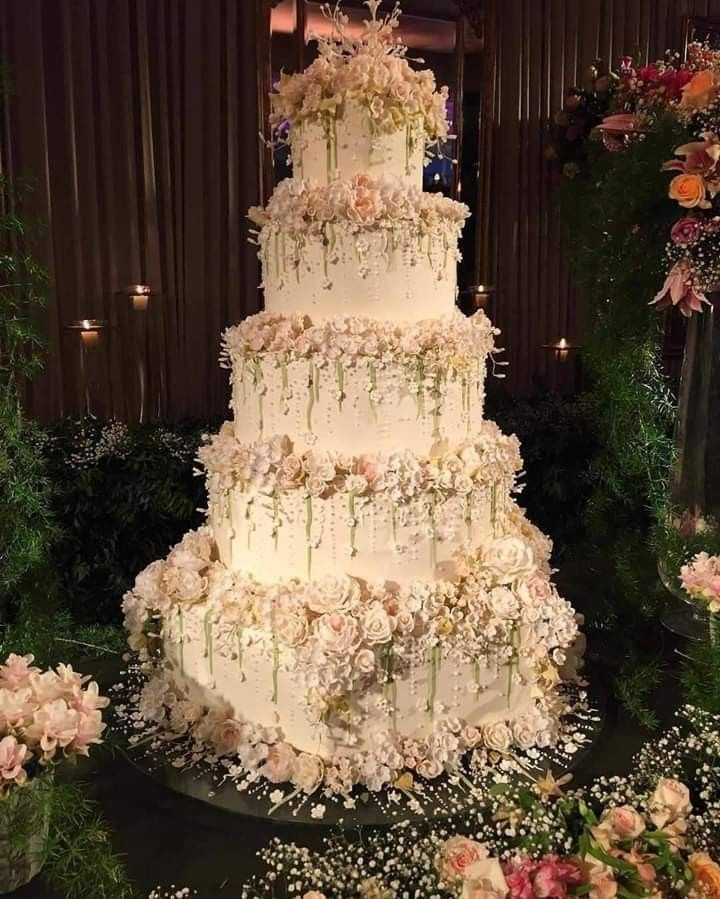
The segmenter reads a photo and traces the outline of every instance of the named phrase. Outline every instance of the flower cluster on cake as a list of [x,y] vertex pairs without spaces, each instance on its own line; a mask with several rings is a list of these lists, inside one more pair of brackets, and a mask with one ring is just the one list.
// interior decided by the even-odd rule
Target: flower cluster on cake
[[208,485],[208,523],[142,572],[123,603],[131,645],[153,670],[140,698],[141,715],[162,730],[190,735],[255,778],[343,795],[360,783],[374,791],[415,776],[431,779],[457,768],[466,752],[486,761],[512,749],[553,746],[568,703],[559,687],[565,677],[575,677],[580,639],[575,615],[550,582],[550,541],[528,521],[514,499],[521,462],[517,440],[483,419],[485,373],[497,333],[482,311],[467,319],[455,308],[458,240],[468,209],[460,203],[421,192],[425,145],[447,134],[444,91],[436,92],[431,74],[412,70],[394,36],[399,12],[380,18],[376,0],[367,0],[370,15],[361,38],[351,38],[339,10],[327,11],[335,30],[308,71],[282,79],[274,103],[274,124],[283,123],[293,154],[293,177],[279,184],[265,209],[253,209],[267,310],[226,331],[222,359],[231,372],[233,418],[198,453]]

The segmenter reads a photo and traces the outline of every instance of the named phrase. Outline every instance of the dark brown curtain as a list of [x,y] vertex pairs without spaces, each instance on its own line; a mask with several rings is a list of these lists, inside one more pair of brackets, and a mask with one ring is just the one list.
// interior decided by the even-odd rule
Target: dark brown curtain
[[613,62],[626,53],[656,59],[668,48],[681,48],[684,15],[720,17],[720,0],[485,0],[496,5],[495,39],[497,52],[495,111],[491,143],[492,158],[487,194],[491,249],[485,278],[500,289],[491,311],[496,324],[502,329],[509,364],[507,385],[516,392],[530,392],[534,379],[552,383],[556,375],[554,357],[540,346],[561,336],[582,337],[582,330],[563,245],[553,183],[544,154],[549,122],[561,105],[566,87],[579,81],[584,70],[596,57]]
[[[256,0],[0,0],[0,59],[10,66],[16,88],[0,122],[0,163],[6,172],[33,176],[37,186],[25,211],[47,223],[36,250],[51,272],[52,292],[44,321],[50,348],[46,374],[27,392],[28,409],[44,419],[81,408],[76,346],[62,327],[73,318],[94,317],[117,321],[119,298],[113,293],[131,283],[147,283],[164,295],[154,304],[153,365],[164,376],[165,413],[174,418],[224,413],[228,375],[216,365],[221,328],[259,308],[257,264],[253,250],[246,242],[245,212],[258,197],[257,76],[261,51],[256,32]],[[554,362],[539,346],[560,336],[582,337],[556,206],[553,184],[544,155],[549,122],[565,91],[596,56],[615,61],[620,54],[639,51],[652,59],[681,44],[683,15],[720,16],[720,0],[501,0],[467,0],[479,28],[486,24],[484,60],[496,53],[496,76],[483,110],[495,110],[485,123],[491,136],[482,169],[486,200],[481,210],[484,267],[482,278],[500,288],[492,308],[511,362],[507,384],[515,392],[529,392],[537,378],[552,383]],[[103,411],[131,418],[135,410],[134,377],[117,330],[102,348],[100,395],[105,399]]]
[[[36,253],[50,270],[52,291],[44,322],[50,349],[46,373],[28,390],[28,407],[37,417],[50,418],[79,408],[77,335],[62,331],[68,320],[88,317],[118,322],[118,304],[130,302],[114,293],[132,283],[146,283],[163,296],[152,299],[152,367],[162,372],[167,414],[172,418],[223,413],[227,397],[227,375],[217,364],[221,328],[258,309],[256,256],[246,240],[245,213],[257,199],[258,167],[255,2],[243,0],[2,0],[0,7],[0,59],[8,65],[15,86],[2,120],[2,164],[5,172],[33,177],[36,187],[24,211],[46,223]],[[103,411],[132,418],[132,376],[118,331],[103,335],[99,371]]]

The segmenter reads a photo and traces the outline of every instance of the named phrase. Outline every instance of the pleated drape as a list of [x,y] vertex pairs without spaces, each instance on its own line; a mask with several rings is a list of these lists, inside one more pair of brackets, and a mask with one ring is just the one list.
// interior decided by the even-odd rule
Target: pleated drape
[[[154,332],[152,364],[164,373],[167,414],[173,418],[221,413],[227,402],[227,375],[217,364],[221,328],[259,309],[258,274],[254,248],[247,244],[246,210],[258,198],[255,2],[232,0],[3,0],[0,4],[0,57],[9,67],[16,88],[6,105],[1,146],[3,170],[32,177],[36,185],[24,212],[46,223],[35,252],[50,270],[52,289],[44,323],[50,349],[46,372],[27,392],[28,408],[40,419],[78,409],[77,348],[62,326],[76,318],[117,319],[118,291],[133,283],[147,284],[163,296],[150,302],[160,325]],[[103,340],[100,392],[104,411],[131,418],[131,378],[117,332]]]
[[496,4],[495,38],[497,53],[495,111],[492,133],[492,162],[486,197],[486,219],[491,229],[487,268],[482,277],[500,289],[492,307],[493,319],[502,330],[509,363],[507,386],[516,393],[530,393],[536,381],[552,384],[557,373],[554,355],[541,349],[542,344],[564,336],[582,340],[582,326],[563,245],[552,175],[544,155],[550,120],[562,104],[566,87],[579,82],[585,69],[597,57],[613,62],[626,53],[652,60],[662,56],[667,48],[682,49],[683,16],[720,16],[720,0],[494,0],[486,0]]
[[[131,283],[146,283],[162,293],[159,328],[153,344],[154,362],[164,375],[167,414],[172,418],[223,414],[227,400],[227,375],[216,364],[221,329],[259,308],[258,269],[253,247],[246,244],[246,209],[258,199],[259,168],[257,102],[259,52],[255,0],[0,0],[0,59],[10,66],[15,87],[0,121],[0,164],[4,172],[34,177],[35,189],[24,210],[47,225],[36,243],[36,253],[50,271],[52,290],[43,323],[50,344],[46,373],[27,391],[27,406],[43,420],[79,408],[81,399],[76,350],[62,327],[73,318],[90,317],[114,320],[119,300],[113,293]],[[537,379],[552,381],[553,358],[539,346],[562,335],[582,339],[578,310],[562,242],[553,181],[544,154],[549,122],[562,103],[565,87],[580,80],[584,68],[597,56],[609,61],[637,51],[651,59],[680,44],[684,15],[720,16],[720,0],[484,0],[495,5],[494,15],[477,12],[491,27],[496,76],[483,107],[489,139],[480,169],[484,195],[476,213],[482,226],[483,279],[499,288],[491,310],[511,362],[507,384],[514,392],[528,393]],[[101,387],[106,412],[133,417],[132,372],[116,335],[105,343]]]

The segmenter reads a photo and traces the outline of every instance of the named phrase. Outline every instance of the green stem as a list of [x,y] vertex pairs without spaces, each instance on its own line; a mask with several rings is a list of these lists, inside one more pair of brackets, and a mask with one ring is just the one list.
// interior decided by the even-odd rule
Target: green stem
[[312,500],[312,496],[307,496],[305,501],[306,509],[306,530],[307,552],[307,575],[309,580],[311,576],[312,558],[312,549],[311,540],[313,517]]

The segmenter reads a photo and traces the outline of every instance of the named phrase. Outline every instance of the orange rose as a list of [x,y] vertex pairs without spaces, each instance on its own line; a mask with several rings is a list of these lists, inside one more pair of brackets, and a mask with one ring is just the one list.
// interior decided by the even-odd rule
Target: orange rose
[[701,852],[690,855],[688,862],[695,878],[694,891],[704,899],[720,899],[720,866],[705,853]]
[[680,108],[693,109],[698,109],[707,106],[714,97],[718,90],[717,77],[714,71],[710,69],[706,69],[695,74],[691,80],[682,88],[682,97],[680,103]]
[[704,179],[700,175],[694,174],[680,174],[673,178],[669,186],[669,197],[676,200],[682,206],[686,208],[700,207],[704,208],[708,205],[705,198],[706,190]]

